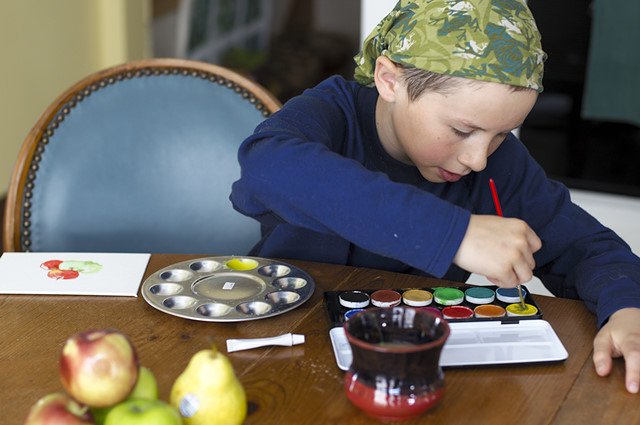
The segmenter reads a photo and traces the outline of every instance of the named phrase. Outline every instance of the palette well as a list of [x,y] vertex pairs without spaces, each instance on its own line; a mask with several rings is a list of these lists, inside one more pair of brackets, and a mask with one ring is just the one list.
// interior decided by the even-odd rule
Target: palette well
[[181,262],[164,268],[149,276],[142,285],[141,291],[144,298],[149,304],[159,310],[172,315],[193,320],[219,322],[245,321],[270,317],[287,312],[299,306],[311,297],[315,287],[314,282],[309,275],[294,266],[274,260],[254,257],[221,256],[204,258]]
[[[549,323],[542,320],[542,312],[531,294],[523,286],[526,310],[521,310],[516,290],[507,290],[493,286],[480,287],[466,285],[453,288],[416,288],[385,290],[384,299],[401,300],[395,304],[428,310],[448,321],[451,333],[441,355],[441,366],[449,367],[561,361],[567,358],[568,354]],[[330,335],[336,360],[340,369],[347,370],[351,361],[351,349],[344,333],[343,323],[359,311],[377,307],[375,300],[379,291],[373,290],[347,291],[328,291],[324,293],[325,308],[332,327]],[[358,308],[352,308],[340,300],[350,297],[352,292],[358,292],[359,302]],[[367,294],[369,298],[368,304],[362,301]],[[396,292],[395,298],[389,291]]]

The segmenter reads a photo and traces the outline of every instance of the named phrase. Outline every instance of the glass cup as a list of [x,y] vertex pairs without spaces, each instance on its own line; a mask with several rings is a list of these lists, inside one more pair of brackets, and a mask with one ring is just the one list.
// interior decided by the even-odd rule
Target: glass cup
[[410,307],[377,308],[358,313],[345,322],[344,329],[353,353],[353,361],[345,376],[344,382],[346,394],[353,404],[371,416],[385,420],[403,420],[417,417],[435,405],[444,393],[444,375],[439,363],[441,350],[450,333],[449,327],[446,321],[430,312]]

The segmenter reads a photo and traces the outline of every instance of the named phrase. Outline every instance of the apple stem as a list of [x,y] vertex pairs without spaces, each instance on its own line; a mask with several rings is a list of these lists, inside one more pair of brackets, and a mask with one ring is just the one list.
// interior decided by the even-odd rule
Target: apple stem
[[87,405],[81,404],[81,405],[80,409],[77,412],[77,416],[83,417],[84,416],[88,413],[86,412],[90,412],[91,416],[93,417],[92,411],[91,413],[90,411],[90,407]]

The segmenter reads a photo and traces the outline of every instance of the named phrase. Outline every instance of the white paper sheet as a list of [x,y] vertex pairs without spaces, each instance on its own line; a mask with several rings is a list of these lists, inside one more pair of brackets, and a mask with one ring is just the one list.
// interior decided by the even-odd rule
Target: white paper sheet
[[136,296],[151,254],[101,253],[69,253],[65,252],[51,253],[25,253],[5,252],[0,259],[0,294],[26,294]]

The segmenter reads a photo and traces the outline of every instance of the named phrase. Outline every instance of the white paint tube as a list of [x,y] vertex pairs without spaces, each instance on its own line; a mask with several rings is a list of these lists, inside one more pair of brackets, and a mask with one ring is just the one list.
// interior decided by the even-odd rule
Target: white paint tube
[[230,352],[245,350],[272,345],[285,346],[291,346],[301,344],[305,342],[305,338],[304,335],[288,333],[280,336],[263,338],[243,339],[231,339],[227,340],[227,351]]

